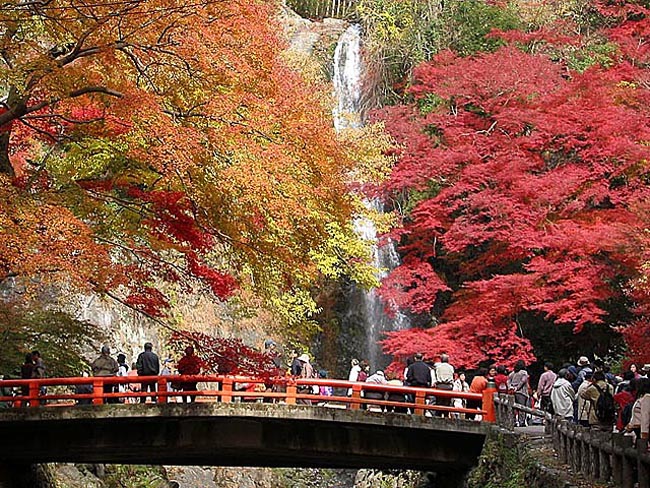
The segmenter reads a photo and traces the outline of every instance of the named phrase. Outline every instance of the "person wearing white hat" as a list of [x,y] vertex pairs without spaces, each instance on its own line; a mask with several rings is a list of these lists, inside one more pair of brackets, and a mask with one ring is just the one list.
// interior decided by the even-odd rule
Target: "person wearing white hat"
[[300,375],[301,378],[314,378],[314,372],[312,364],[311,366],[309,355],[304,353],[298,357],[298,361],[300,361],[302,365],[302,369]]
[[[297,360],[301,362],[302,368],[300,374],[300,378],[314,378],[314,371],[313,367],[310,363],[310,359],[308,354],[304,353],[302,355],[298,356]],[[312,393],[313,391],[311,385],[302,385],[298,387],[298,393]],[[297,403],[307,404],[311,404],[311,400],[299,399]]]
[[572,386],[576,392],[588,374],[593,374],[593,368],[591,367],[589,359],[585,356],[581,356],[578,360],[577,365],[578,373],[576,379],[572,382]]

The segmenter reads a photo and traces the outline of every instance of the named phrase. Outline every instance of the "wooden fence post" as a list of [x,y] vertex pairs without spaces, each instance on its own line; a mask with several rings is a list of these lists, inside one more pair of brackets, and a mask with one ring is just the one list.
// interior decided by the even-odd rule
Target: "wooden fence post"
[[572,440],[572,450],[573,454],[572,459],[572,466],[575,472],[578,473],[582,472],[582,444],[580,439],[578,438],[579,434],[578,430],[578,426],[572,424],[571,431],[573,435]]
[[600,456],[599,437],[596,432],[590,430],[589,435],[590,466],[589,467],[590,477],[595,480],[599,479],[600,473]]
[[157,387],[159,395],[158,396],[158,400],[157,398],[158,403],[168,403],[169,399],[169,397],[165,394],[168,390],[167,383],[167,379],[164,377],[160,377],[157,382]]
[[507,427],[509,431],[513,431],[516,419],[516,414],[514,406],[515,404],[514,395],[508,394],[507,397],[507,410],[508,414]]
[[614,483],[618,485],[622,485],[622,458],[623,456],[620,451],[623,449],[622,444],[623,433],[614,433],[612,436],[612,479]]
[[632,447],[633,441],[631,436],[622,436],[621,441],[621,445],[623,452],[621,457],[622,465],[621,472],[622,470],[622,477],[621,488],[633,488],[635,483],[635,478],[634,474],[635,468],[635,462],[626,455],[626,450]]
[[599,444],[599,479],[606,482],[610,480],[612,476],[612,469],[611,462],[613,455],[612,434],[603,432],[599,436],[600,439]]
[[[418,405],[424,405],[425,403],[425,395],[424,391],[417,391],[415,397],[415,404]],[[423,408],[419,408],[416,406],[414,410],[414,414],[417,415],[422,415],[424,414],[424,410]]]
[[647,456],[648,448],[648,440],[644,439],[638,438],[636,447],[637,451],[637,461],[638,483],[638,488],[650,488],[650,467],[647,463],[643,462],[642,457]]
[[564,434],[561,429],[566,423],[566,420],[562,420],[558,422],[555,418],[551,422],[554,429],[554,436],[553,434],[554,444],[557,446],[556,449],[558,453],[559,459],[563,464],[568,464],[568,460],[567,451],[568,445],[567,438]]

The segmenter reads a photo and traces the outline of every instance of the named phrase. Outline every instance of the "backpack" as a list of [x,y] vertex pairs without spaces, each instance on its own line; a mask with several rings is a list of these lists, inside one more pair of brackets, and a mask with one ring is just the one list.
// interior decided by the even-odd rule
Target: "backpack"
[[599,391],[599,395],[595,405],[595,413],[597,418],[601,423],[605,424],[609,423],[610,424],[614,422],[616,415],[615,403],[613,397],[608,388],[603,390],[594,383],[595,388]]
[[621,414],[621,418],[623,426],[627,426],[630,422],[632,418],[633,409],[635,401],[628,403],[623,409]]

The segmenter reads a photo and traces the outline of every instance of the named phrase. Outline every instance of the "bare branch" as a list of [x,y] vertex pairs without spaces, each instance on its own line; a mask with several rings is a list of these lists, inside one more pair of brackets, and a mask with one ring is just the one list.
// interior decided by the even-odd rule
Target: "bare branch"
[[72,98],[84,95],[90,93],[102,93],[120,98],[122,98],[124,94],[103,86],[88,86],[81,89],[70,92],[69,95]]

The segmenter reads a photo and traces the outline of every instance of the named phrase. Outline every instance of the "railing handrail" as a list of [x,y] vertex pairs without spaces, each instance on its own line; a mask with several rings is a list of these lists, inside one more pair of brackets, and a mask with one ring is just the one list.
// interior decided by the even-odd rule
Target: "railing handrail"
[[[416,414],[422,415],[426,411],[437,411],[448,413],[483,415],[485,421],[494,421],[489,417],[491,409],[485,402],[486,396],[482,394],[431,388],[403,386],[332,379],[310,378],[297,378],[288,376],[268,377],[253,377],[234,375],[173,375],[141,376],[132,375],[128,376],[105,376],[17,379],[0,380],[0,388],[19,388],[29,393],[9,396],[0,396],[0,402],[12,402],[14,406],[25,406],[36,407],[53,400],[90,400],[95,405],[110,399],[127,398],[157,397],[162,402],[167,402],[169,398],[187,395],[208,398],[214,398],[223,402],[231,402],[233,398],[265,398],[283,400],[288,404],[295,404],[299,401],[328,402],[347,404],[351,409],[360,409],[362,405],[409,408]],[[447,398],[457,398],[484,402],[481,410],[425,403],[428,397]],[[158,391],[134,391],[104,392],[104,386],[127,385],[141,385],[155,383]],[[347,390],[348,396],[323,395],[302,391],[301,387],[325,386]],[[73,387],[81,385],[93,386],[92,393],[63,392],[42,394],[42,387]],[[218,383],[218,389],[206,389],[187,391],[170,390],[170,386],[186,383]],[[237,387],[245,384],[258,384],[281,387],[287,391],[275,391],[271,388],[266,388],[262,391],[247,391]],[[362,395],[371,392],[385,393],[386,398],[390,395],[402,395],[405,401],[367,398]]]
[[89,385],[99,380],[103,384],[117,385],[124,384],[137,384],[164,381],[168,383],[192,383],[196,382],[209,383],[221,383],[225,382],[240,383],[246,383],[306,386],[330,386],[334,388],[350,389],[361,384],[361,391],[377,391],[391,393],[416,394],[423,393],[427,396],[433,396],[445,398],[455,398],[477,400],[482,400],[482,394],[425,387],[416,387],[364,382],[356,382],[345,380],[312,378],[278,377],[265,378],[230,375],[175,375],[135,376],[105,376],[71,377],[28,379],[10,379],[0,380],[0,388],[5,387],[12,388],[31,385],[46,386],[64,386]]

